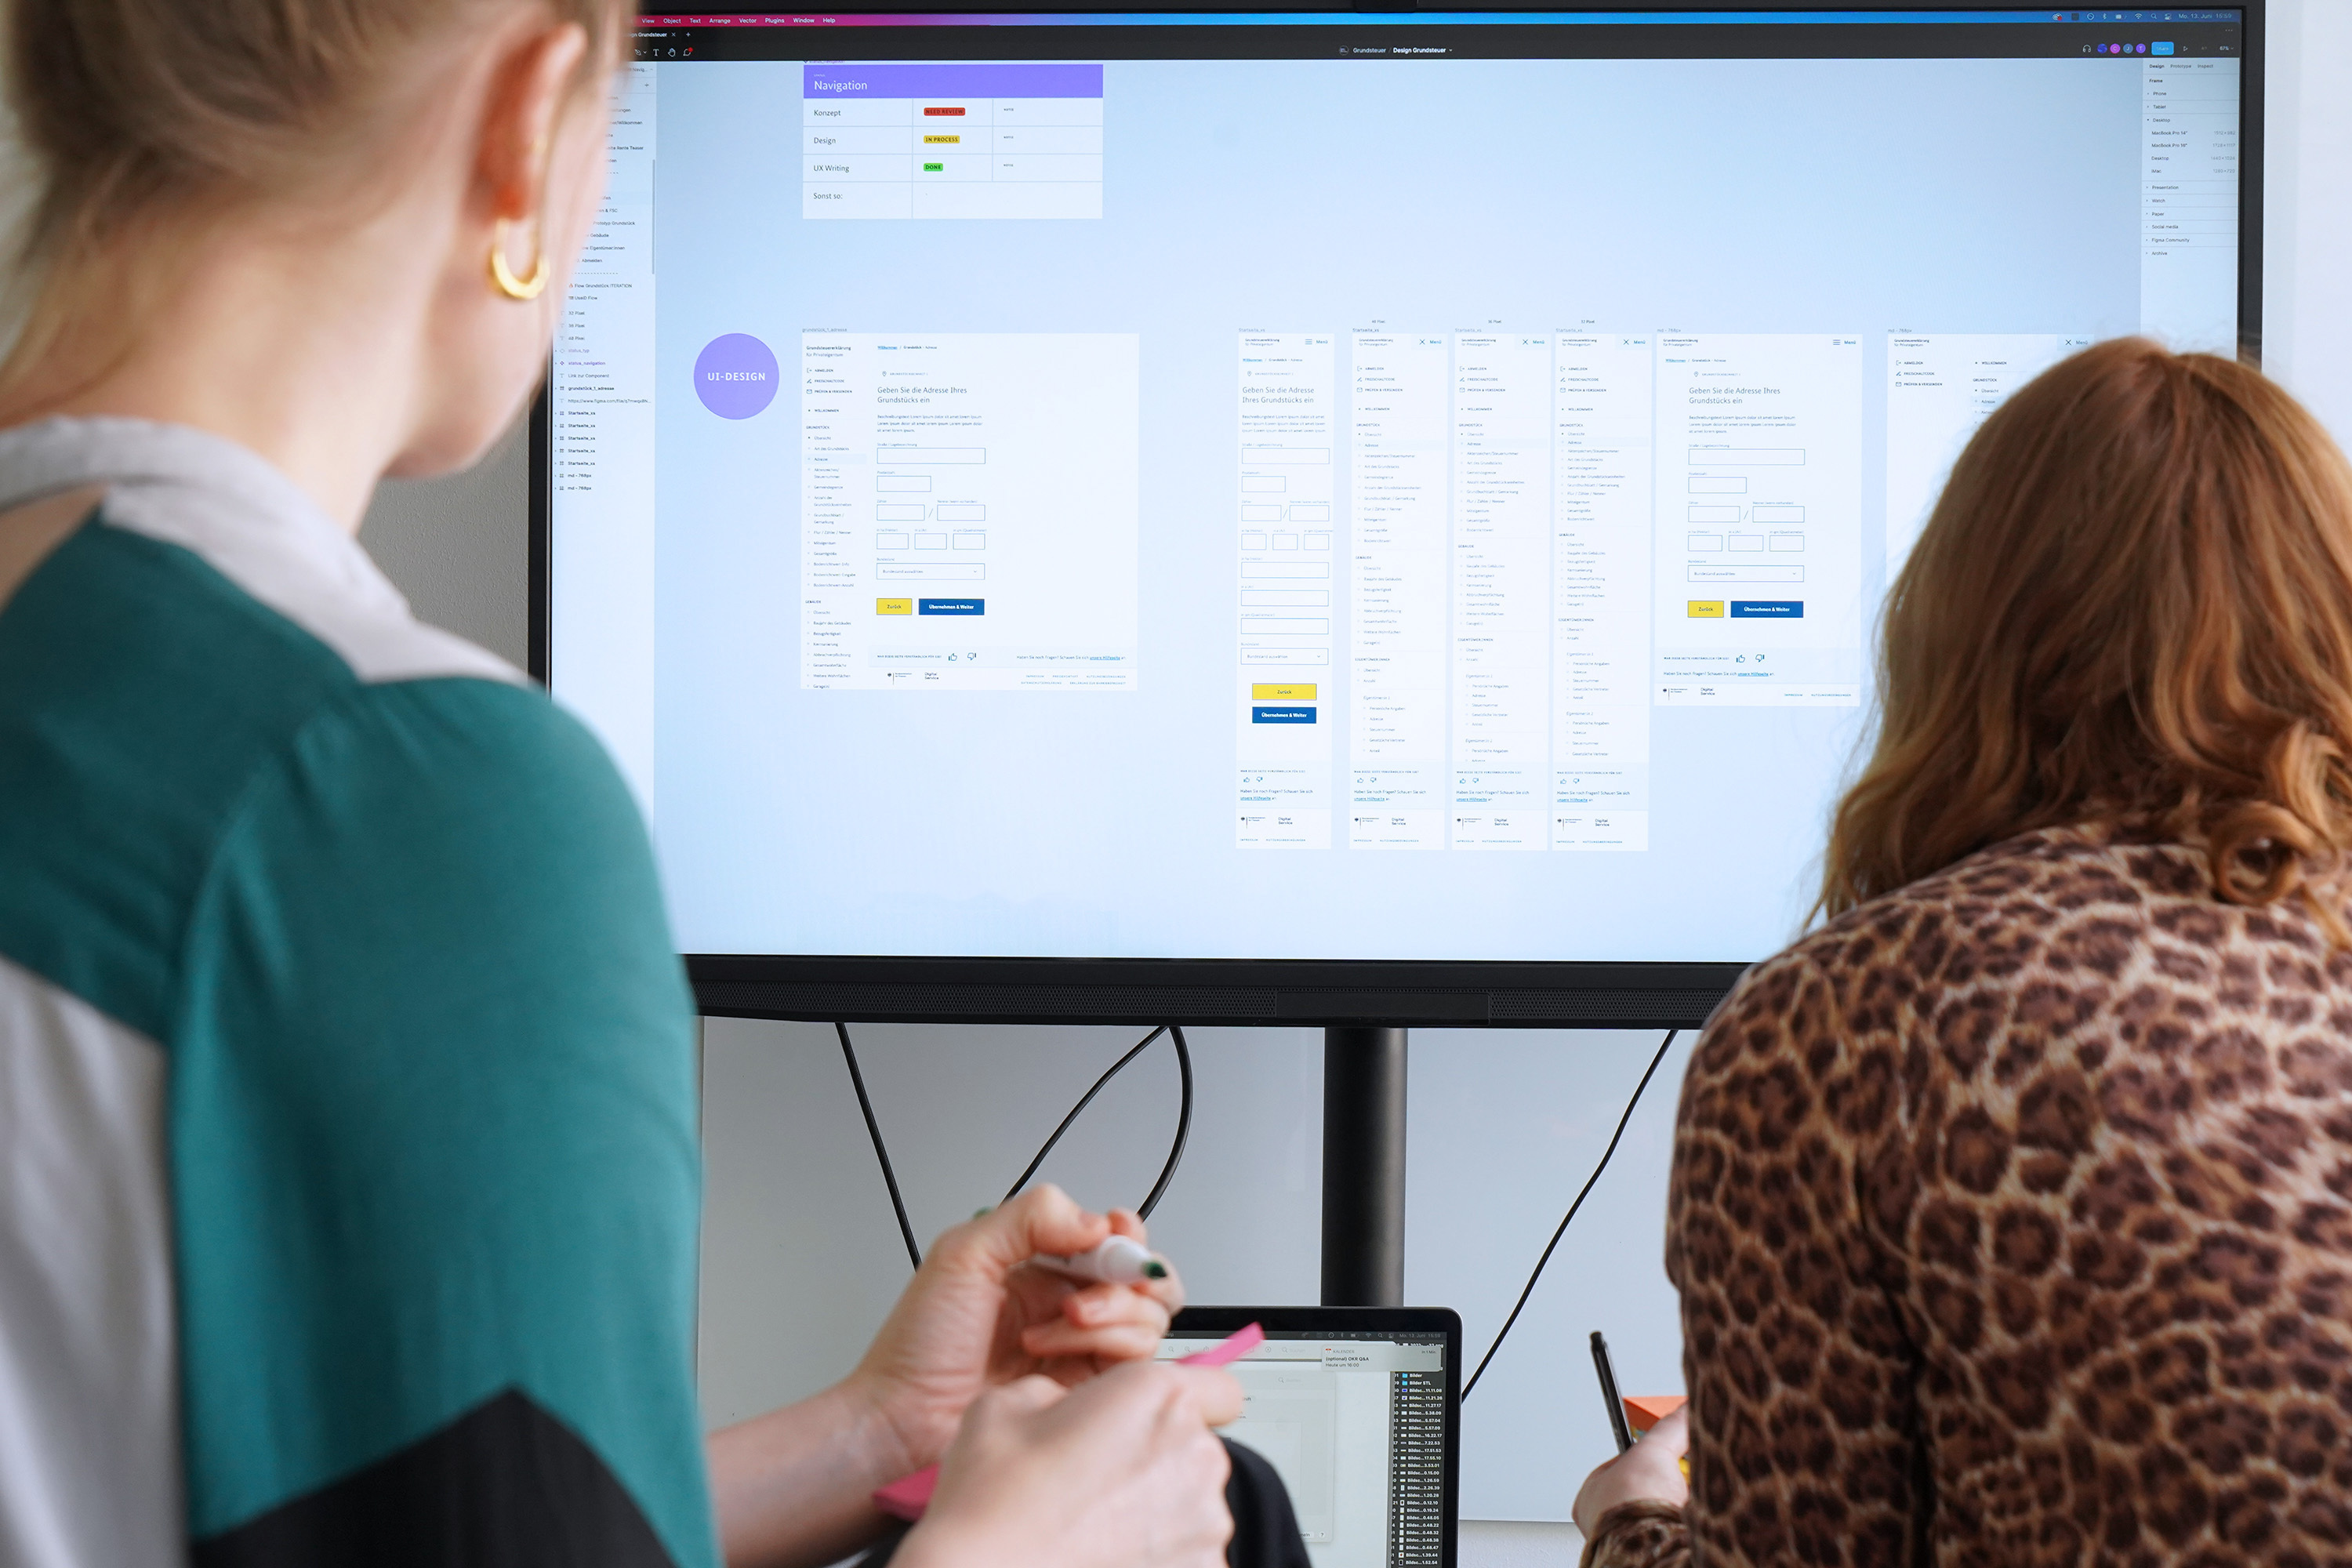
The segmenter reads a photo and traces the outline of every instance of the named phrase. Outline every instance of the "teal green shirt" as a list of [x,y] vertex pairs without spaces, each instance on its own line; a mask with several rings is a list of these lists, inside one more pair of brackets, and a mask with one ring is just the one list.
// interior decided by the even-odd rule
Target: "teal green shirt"
[[[53,1464],[0,1466],[0,1560],[33,1564],[431,1563],[688,1565],[715,1562],[691,1372],[698,1196],[689,1003],[637,809],[595,739],[494,658],[416,623],[353,542],[257,458],[196,432],[124,421],[58,421],[0,434],[0,507],[95,480],[111,487],[100,507],[0,605],[0,1080],[34,1086],[0,1114],[0,1180],[35,1201],[0,1205],[0,1456],[11,1432],[68,1441]],[[74,1299],[89,1290],[130,1303],[116,1322],[75,1324]],[[58,1131],[11,1141],[10,1117]],[[49,1226],[84,1237],[57,1260]]]

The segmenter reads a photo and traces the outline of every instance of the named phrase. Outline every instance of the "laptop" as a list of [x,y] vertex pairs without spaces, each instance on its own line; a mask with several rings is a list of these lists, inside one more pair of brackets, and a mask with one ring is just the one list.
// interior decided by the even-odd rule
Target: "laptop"
[[1192,1353],[1254,1321],[1263,1327],[1267,1341],[1228,1367],[1244,1387],[1244,1413],[1223,1435],[1266,1457],[1286,1486],[1314,1568],[1454,1568],[1463,1333],[1458,1315],[1447,1309],[1417,1308],[1202,1306],[1180,1312],[1158,1353],[1166,1360]]

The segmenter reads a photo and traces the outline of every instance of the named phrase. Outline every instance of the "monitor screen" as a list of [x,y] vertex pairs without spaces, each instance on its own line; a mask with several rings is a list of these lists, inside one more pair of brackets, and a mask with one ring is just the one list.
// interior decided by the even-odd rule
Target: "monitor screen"
[[[1226,1367],[1244,1388],[1244,1414],[1222,1434],[1264,1456],[1285,1483],[1313,1568],[1440,1568],[1447,1559],[1449,1426],[1457,1418],[1447,1364],[1449,1334],[1438,1330],[1268,1327],[1265,1342]],[[1230,1332],[1221,1310],[1213,1328],[1180,1320],[1154,1353],[1171,1361],[1200,1351]]]
[[545,660],[554,692],[601,732],[649,812],[680,946],[689,953],[1028,958],[1750,962],[1789,941],[1811,902],[1827,816],[1863,734],[1878,605],[1962,442],[2011,390],[2073,349],[2123,333],[2228,353],[2254,329],[2241,244],[2242,10],[1836,10],[1672,13],[648,16],[614,130],[610,195],[563,312],[545,431]]

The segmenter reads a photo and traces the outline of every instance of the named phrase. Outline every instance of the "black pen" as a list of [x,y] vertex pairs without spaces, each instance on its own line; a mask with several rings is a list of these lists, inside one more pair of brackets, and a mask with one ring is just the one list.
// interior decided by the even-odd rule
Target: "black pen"
[[1591,1334],[1591,1351],[1611,1426],[1621,1454],[1630,1449],[1633,1441],[1626,1418],[1605,1340],[1598,1330]]

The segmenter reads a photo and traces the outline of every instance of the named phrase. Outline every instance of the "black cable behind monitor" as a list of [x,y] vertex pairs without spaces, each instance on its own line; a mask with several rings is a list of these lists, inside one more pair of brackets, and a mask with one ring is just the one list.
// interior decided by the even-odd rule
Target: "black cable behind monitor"
[[[1179,1116],[1171,1151],[1155,1184],[1137,1210],[1139,1217],[1148,1218],[1165,1194],[1180,1164],[1188,1142],[1193,1107],[1193,1072],[1188,1045],[1181,1026],[1163,1026],[1155,1029],[1117,1060],[1094,1084],[1059,1124],[1006,1194],[1003,1202],[1011,1202],[1030,1181],[1059,1140],[1107,1083],[1163,1034],[1171,1036],[1181,1077]],[[914,1237],[891,1162],[868,1096],[845,1023],[834,1024],[912,1267],[919,1270],[922,1256]]]
[[1506,1321],[1461,1392],[1461,1398],[1466,1400],[1519,1316],[1555,1249],[1586,1198],[1606,1169],[1645,1089],[1680,1031],[1669,1029],[1629,1100],[1596,1167],[1580,1190],[1542,1253]]
[[1021,1192],[1069,1127],[1107,1084],[1133,1059],[1168,1030],[1162,1026],[1154,1029],[1114,1063],[1094,1084],[1066,1116],[1000,1201],[1008,1203]]
[[1169,1156],[1157,1181],[1137,1211],[1139,1218],[1148,1218],[1156,1207],[1172,1180],[1185,1151],[1192,1112],[1193,1100],[1192,1067],[1182,1027],[1171,1025],[1170,1033],[1180,1072],[1180,1107],[1178,1122]]
[[1005,1194],[1003,1202],[1010,1202],[1029,1182],[1063,1135],[1106,1085],[1163,1034],[1170,1036],[1176,1053],[1180,1074],[1180,1104],[1178,1122],[1170,1154],[1156,1183],[1137,1210],[1139,1217],[1148,1218],[1163,1195],[1181,1159],[1188,1139],[1192,1111],[1193,1085],[1191,1058],[1181,1027],[1164,1025],[1145,1037],[1107,1069],[1067,1114]]
[[919,1270],[922,1256],[914,1236],[887,1152],[873,1110],[845,1024],[836,1022],[835,1026],[866,1126],[884,1176],[901,1235],[913,1268]]

